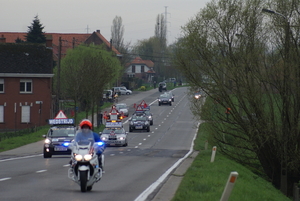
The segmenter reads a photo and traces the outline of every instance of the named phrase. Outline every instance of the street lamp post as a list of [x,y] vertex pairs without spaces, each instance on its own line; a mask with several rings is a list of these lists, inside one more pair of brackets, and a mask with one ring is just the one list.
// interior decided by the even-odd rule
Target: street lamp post
[[[275,11],[263,8],[262,12],[273,14],[283,17],[285,19],[285,23],[284,27],[285,31],[284,50],[284,55],[283,84],[283,107],[282,109],[284,118],[283,121],[283,132],[284,132],[288,133],[289,131],[288,127],[289,121],[288,115],[289,101],[288,99],[290,94],[289,93],[289,79],[290,73],[289,68],[289,64],[290,34],[290,23],[287,17],[280,13],[276,12]],[[289,139],[288,135],[284,134],[282,139],[284,144],[283,150],[283,154],[281,162],[281,170],[280,189],[286,196],[287,194],[287,188],[288,184],[287,177],[287,147]]]

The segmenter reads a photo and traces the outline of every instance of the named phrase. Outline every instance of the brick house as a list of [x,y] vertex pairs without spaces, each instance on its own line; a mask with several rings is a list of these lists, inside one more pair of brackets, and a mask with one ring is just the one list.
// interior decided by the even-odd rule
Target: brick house
[[5,42],[5,38],[1,37],[0,40],[0,130],[16,130],[40,126],[48,124],[47,120],[51,117],[52,98],[52,86],[53,68],[52,49],[48,48],[44,45],[26,44],[10,44]]
[[154,67],[154,63],[150,60],[143,60],[139,57],[136,57],[136,58],[126,65],[126,71],[125,71],[128,77],[134,77],[142,79],[149,82],[153,80],[152,79],[155,74]]

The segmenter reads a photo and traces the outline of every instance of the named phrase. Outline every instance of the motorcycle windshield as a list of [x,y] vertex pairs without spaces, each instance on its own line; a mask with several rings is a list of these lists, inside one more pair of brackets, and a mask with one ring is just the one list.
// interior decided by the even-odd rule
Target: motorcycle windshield
[[90,130],[88,131],[78,130],[76,133],[75,139],[74,139],[77,144],[80,145],[85,145],[94,144],[95,140],[94,142],[94,136],[92,131]]

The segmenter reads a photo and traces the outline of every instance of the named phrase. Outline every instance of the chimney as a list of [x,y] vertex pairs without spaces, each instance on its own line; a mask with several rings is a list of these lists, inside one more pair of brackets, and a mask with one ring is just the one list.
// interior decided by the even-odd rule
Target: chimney
[[51,48],[52,48],[52,35],[46,35],[46,47]]
[[96,32],[100,34],[100,30],[96,30]]
[[0,43],[6,43],[6,39],[2,33],[2,35],[0,39]]

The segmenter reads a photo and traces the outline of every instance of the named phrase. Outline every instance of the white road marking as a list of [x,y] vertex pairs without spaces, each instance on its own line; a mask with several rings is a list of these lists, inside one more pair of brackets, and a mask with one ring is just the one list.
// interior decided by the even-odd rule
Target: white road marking
[[40,173],[48,171],[46,170],[38,170],[40,171],[36,171],[36,173]]
[[[151,135],[148,135],[149,138]],[[152,133],[153,133],[153,132],[152,131]]]
[[114,156],[116,154],[110,154],[110,156]]
[[69,167],[71,165],[69,164],[65,164],[67,165],[63,165],[63,167]]
[[142,143],[139,143],[139,145],[142,145]]
[[135,146],[135,148],[138,148],[138,146]]
[[159,128],[154,128],[157,129]]
[[123,154],[123,152],[120,152],[118,153]]
[[145,141],[147,139],[142,139]]
[[0,181],[3,181],[11,179],[11,177],[7,177],[9,178],[4,178],[0,179]]
[[44,155],[43,154],[39,154],[37,155],[33,155],[21,157],[12,158],[0,160],[0,162],[2,162],[14,160],[20,159],[29,158],[40,156]]

